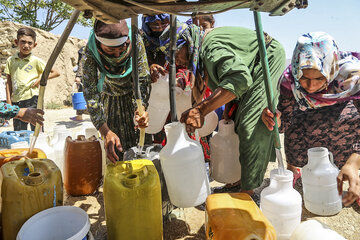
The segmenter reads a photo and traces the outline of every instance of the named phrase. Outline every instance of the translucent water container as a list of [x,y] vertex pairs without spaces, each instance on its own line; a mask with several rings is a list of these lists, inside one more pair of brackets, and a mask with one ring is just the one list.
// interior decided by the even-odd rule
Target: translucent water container
[[64,185],[67,193],[72,196],[79,196],[84,195],[91,194],[96,191],[100,184],[102,176],[102,153],[100,143],[94,135],[87,140],[84,135],[80,135],[74,140],[70,137],[66,137],[65,151],[64,174]]
[[342,200],[337,189],[337,181],[336,179],[339,172],[338,168],[333,164],[332,155],[327,148],[322,147],[308,148],[308,163],[302,169],[302,179],[304,203],[307,210],[315,214],[325,216],[337,214],[342,208]]
[[273,169],[270,173],[270,185],[262,190],[260,198],[260,208],[263,213],[275,228],[278,240],[288,240],[295,228],[299,225],[301,221],[302,203],[302,199],[300,194],[293,187],[293,173],[288,170],[284,170],[284,174],[280,174],[278,169]]
[[199,205],[205,202],[206,198],[210,193],[210,188],[206,170],[202,148],[199,142],[191,139],[189,137],[185,130],[185,125],[178,122],[173,122],[165,126],[165,129],[167,137],[167,143],[159,153],[160,157],[161,165],[164,174],[171,203],[176,206],[181,208],[192,207]]
[[303,222],[299,225],[296,228],[292,234],[290,240],[312,240],[316,239],[337,240],[344,240],[346,239],[336,232],[330,229],[329,227],[322,223],[316,220],[310,220]]
[[248,194],[242,193],[221,193],[209,195],[206,201],[206,239],[210,240],[276,240],[276,235],[274,227],[271,224],[266,218],[255,203]]
[[213,132],[216,128],[218,124],[219,120],[217,115],[215,111],[213,111],[209,113],[204,117],[204,126],[203,124],[202,128],[198,129],[199,136],[202,137],[207,136],[213,133]]
[[3,235],[3,239],[10,240],[15,240],[18,232],[23,224],[33,215],[41,211],[53,207],[63,205],[63,192],[62,181],[60,171],[56,165],[51,160],[45,159],[28,159],[9,162],[5,164],[1,167],[1,175],[0,173],[1,187],[2,217]]
[[153,134],[160,132],[163,128],[170,110],[169,89],[168,79],[169,77],[167,73],[165,76],[160,75],[160,76],[156,82],[151,84],[152,88],[151,89],[150,97],[148,102],[149,104],[147,110],[149,117],[149,126],[145,129],[146,133]]
[[158,174],[156,168],[150,160],[135,160],[131,161],[123,161],[107,165],[104,181],[104,198],[107,232],[107,240],[114,240],[129,239],[134,240],[159,240],[163,239],[162,224],[161,195],[160,183]]
[[234,129],[234,122],[231,120],[221,120],[219,123],[219,127],[218,132],[210,139],[211,161],[211,174],[212,178],[218,182],[225,183],[234,183],[240,180],[241,176],[241,167],[239,157],[240,156],[239,149],[239,138]]

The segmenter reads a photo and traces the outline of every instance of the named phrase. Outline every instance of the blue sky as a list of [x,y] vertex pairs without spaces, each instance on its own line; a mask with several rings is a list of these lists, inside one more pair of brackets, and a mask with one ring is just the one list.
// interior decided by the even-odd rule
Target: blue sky
[[[308,8],[304,9],[294,9],[285,15],[280,17],[271,17],[266,13],[262,13],[263,30],[268,33],[282,43],[286,52],[287,58],[291,58],[292,52],[298,38],[301,34],[313,31],[323,31],[328,33],[334,37],[338,44],[340,50],[349,51],[360,51],[360,32],[358,24],[360,23],[360,0],[308,0],[309,4]],[[255,29],[253,17],[253,13],[247,9],[238,9],[229,11],[221,14],[215,15],[215,27],[228,26],[243,26],[251,29]],[[89,29],[76,25],[70,36],[87,39],[89,33]],[[66,25],[64,23],[52,31],[55,34],[61,34]]]

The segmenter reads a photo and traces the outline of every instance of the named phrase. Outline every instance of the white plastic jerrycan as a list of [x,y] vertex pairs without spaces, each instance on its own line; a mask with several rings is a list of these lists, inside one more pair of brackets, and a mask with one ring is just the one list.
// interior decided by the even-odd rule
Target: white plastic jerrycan
[[64,130],[59,130],[59,132],[57,134],[57,140],[54,144],[53,147],[55,155],[55,157],[54,161],[60,170],[62,174],[63,180],[64,178],[64,159],[65,159],[64,155],[65,141],[68,136],[72,136],[70,131],[66,129],[62,129]]
[[316,220],[310,220],[303,222],[299,225],[296,228],[292,234],[290,240],[312,240],[316,239],[337,240],[344,240],[346,239],[336,232],[330,229],[329,227],[322,223]]
[[191,100],[191,89],[185,88],[185,90],[184,90],[179,87],[177,87],[175,88],[176,92],[176,106],[177,118],[180,120],[182,113],[188,109],[192,107]]
[[217,133],[210,139],[211,161],[211,174],[212,178],[218,182],[223,183],[234,183],[240,180],[241,176],[241,167],[239,159],[239,139],[238,135],[234,132],[234,122],[231,120],[224,120],[224,119],[219,122],[219,128]]
[[170,110],[169,90],[169,86],[168,81],[169,77],[167,73],[163,77],[161,74],[156,82],[151,84],[152,86],[147,111],[149,115],[149,124],[145,131],[146,133],[153,134],[157,133],[161,131],[165,123]]
[[[316,147],[308,149],[308,163],[302,169],[302,179],[304,203],[306,209],[315,214],[325,216],[337,214],[342,208],[342,200],[337,189],[337,181],[336,179],[339,172],[338,168],[333,163],[333,155],[324,147]],[[329,159],[329,153],[330,153],[331,161]]]
[[55,161],[55,152],[52,146],[49,145],[49,137],[46,133],[42,132],[40,132],[35,144],[35,148],[41,149],[46,155],[48,159]]
[[271,223],[274,226],[278,240],[288,240],[295,228],[299,225],[301,221],[302,203],[302,199],[300,194],[292,187],[293,181],[293,174],[290,170],[285,170],[284,174],[280,175],[277,169],[273,169],[270,173],[270,185],[262,190],[260,198],[260,208],[263,213]]
[[67,129],[65,125],[56,125],[53,130],[53,134],[51,138],[50,139],[50,146],[52,146],[57,142],[58,134],[60,131],[65,130]]
[[80,135],[84,135],[86,139],[90,138],[91,136],[95,136],[97,139],[99,136],[99,134],[97,130],[94,126],[92,122],[83,122],[81,127],[80,130],[75,133],[75,138]]
[[164,175],[171,203],[180,208],[193,207],[204,203],[207,197],[210,193],[210,188],[205,165],[202,149],[200,143],[194,140],[190,139],[185,130],[185,126],[179,122],[175,122],[165,125],[165,129],[167,137],[167,142],[163,149],[159,152],[161,165]]
[[215,111],[213,111],[209,113],[204,117],[204,126],[203,124],[202,128],[198,129],[199,136],[202,137],[207,136],[212,133],[216,128],[218,124],[219,119],[218,118],[217,113],[216,115]]

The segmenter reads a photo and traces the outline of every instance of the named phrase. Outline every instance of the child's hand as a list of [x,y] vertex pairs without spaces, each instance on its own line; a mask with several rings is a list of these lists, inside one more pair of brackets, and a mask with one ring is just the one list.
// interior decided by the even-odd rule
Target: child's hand
[[[275,123],[273,119],[274,118],[274,114],[267,108],[265,108],[262,113],[261,118],[264,124],[265,124],[269,131],[272,131],[274,126],[275,126]],[[281,117],[281,111],[280,113],[277,109],[276,111],[276,115],[278,126],[282,125],[281,124],[280,115]]]
[[152,83],[155,83],[159,77],[160,75],[160,74],[164,76],[167,72],[168,71],[161,66],[157,64],[152,64],[150,67],[150,74]]
[[40,87],[39,86],[40,82],[40,78],[38,79],[32,84],[32,88]]

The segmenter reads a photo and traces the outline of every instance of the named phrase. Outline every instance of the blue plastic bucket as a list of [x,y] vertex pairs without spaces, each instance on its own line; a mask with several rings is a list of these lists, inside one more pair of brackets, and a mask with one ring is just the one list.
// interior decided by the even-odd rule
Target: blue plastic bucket
[[73,108],[76,110],[85,110],[86,108],[86,102],[84,98],[83,92],[76,92],[78,93],[73,93],[72,96],[72,100]]
[[[77,83],[74,83],[73,88],[72,99],[73,109],[78,110],[85,110],[86,108],[86,102],[84,97],[83,92],[75,92],[75,89],[77,85]],[[80,84],[82,85],[81,82]]]

